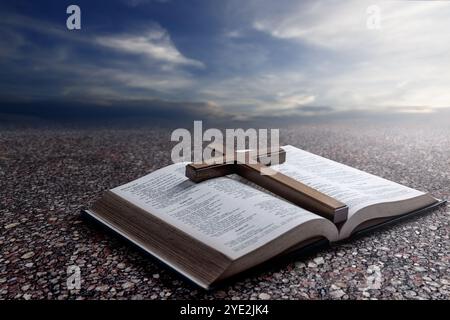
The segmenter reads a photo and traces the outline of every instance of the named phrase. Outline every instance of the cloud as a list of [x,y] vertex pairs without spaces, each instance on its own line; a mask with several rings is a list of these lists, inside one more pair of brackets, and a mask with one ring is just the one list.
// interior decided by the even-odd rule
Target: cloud
[[25,41],[24,37],[17,33],[10,30],[4,29],[0,29],[0,58],[7,59],[16,55],[19,51],[21,47],[25,45],[26,41]]
[[276,101],[278,106],[277,110],[278,109],[284,109],[286,110],[298,108],[298,107],[311,104],[315,101],[316,97],[314,95],[302,94],[288,94],[281,92],[279,93]]
[[[3,72],[0,76],[7,77],[0,89],[0,95],[6,96],[16,95],[17,99],[73,98],[87,96],[94,101],[102,103],[111,97],[127,99],[132,96],[144,99],[183,99],[181,91],[190,89],[195,81],[186,67],[203,68],[203,63],[183,56],[171,40],[167,30],[152,22],[145,32],[130,32],[125,35],[100,35],[78,32],[69,32],[53,24],[29,17],[10,14],[0,21],[0,55]],[[42,45],[36,41],[35,33],[46,37],[48,44]],[[129,54],[142,56],[144,59],[130,59]],[[86,55],[82,54],[83,51],[92,51],[96,54]],[[195,100],[195,97],[186,97],[186,100]]]
[[[19,101],[14,101],[6,103],[0,103],[0,119],[7,115],[24,115],[43,119],[73,121],[84,120],[92,120],[99,122],[112,119],[125,119],[129,118],[135,121],[147,121],[152,118],[173,120],[173,122],[200,119],[222,120],[230,117],[215,104],[210,102],[176,101],[169,101],[161,99],[109,99],[108,103],[100,104],[94,101],[76,101],[68,102],[64,100],[53,99],[49,100]],[[3,96],[1,101],[6,101]]]
[[151,3],[166,3],[172,1],[170,0],[122,0],[125,4],[131,7],[137,7],[141,5],[145,5]]
[[232,30],[230,31],[229,31],[224,34],[226,36],[224,37],[231,38],[242,38],[243,36],[243,35],[242,31],[238,30]]
[[[446,57],[450,51],[450,42],[446,40],[450,29],[448,14],[450,3],[435,1],[386,1],[382,2],[348,1],[323,1],[302,3],[290,2],[276,11],[268,5],[256,11],[252,23],[254,30],[267,34],[276,39],[290,43],[294,46],[320,53],[322,59],[316,59],[314,67],[307,71],[307,86],[317,94],[319,104],[331,105],[343,109],[374,108],[400,108],[421,105],[434,108],[450,106],[450,92],[444,88],[450,86],[450,74],[439,70],[450,70],[450,60]],[[379,30],[368,29],[366,24],[368,16],[367,7],[375,4],[380,8],[381,26]]]
[[[276,117],[281,115],[298,114],[299,110],[304,106],[314,106],[317,99],[316,93],[310,87],[307,80],[303,74],[298,72],[268,72],[266,73],[258,73],[254,75],[238,76],[229,78],[204,85],[199,91],[199,95],[204,99],[215,101],[221,105],[227,110],[232,113],[238,114],[242,117],[260,116],[266,114]],[[229,96],[239,97],[239,99],[230,100]]]
[[[389,54],[404,53],[413,47],[420,52],[445,49],[449,46],[442,42],[442,37],[446,32],[440,28],[450,26],[445,10],[450,8],[450,4],[440,1],[418,1],[414,2],[400,1],[360,1],[354,0],[345,2],[333,0],[303,4],[299,3],[291,3],[289,9],[277,14],[262,15],[253,22],[253,27],[257,30],[268,33],[273,37],[307,43],[334,51],[347,53],[351,50],[357,49],[356,54],[363,52],[368,54],[391,53]],[[367,24],[371,14],[367,12],[368,5],[378,7],[380,11],[380,29],[368,29]],[[419,43],[424,46],[417,47]],[[433,34],[428,33],[433,30]]]
[[194,59],[190,59],[182,55],[173,43],[167,31],[158,26],[154,26],[154,27],[145,32],[138,35],[119,35],[99,37],[95,39],[97,43],[103,46],[124,52],[134,54],[146,56],[148,58],[175,65],[185,65],[197,67],[204,67],[203,63]]

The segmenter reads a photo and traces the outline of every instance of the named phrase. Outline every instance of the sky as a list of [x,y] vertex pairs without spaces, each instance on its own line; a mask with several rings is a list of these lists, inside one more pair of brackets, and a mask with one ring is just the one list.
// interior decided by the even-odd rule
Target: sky
[[[72,1],[54,0],[29,1],[15,0],[0,3],[0,109],[10,112],[30,112],[36,114],[60,112],[69,116],[78,108],[85,111],[108,110],[119,115],[131,113],[182,117],[186,116],[240,119],[305,116],[359,111],[409,113],[426,113],[450,106],[450,1],[290,1],[146,0]],[[68,30],[66,26],[66,8],[73,3],[81,8],[81,30]]]

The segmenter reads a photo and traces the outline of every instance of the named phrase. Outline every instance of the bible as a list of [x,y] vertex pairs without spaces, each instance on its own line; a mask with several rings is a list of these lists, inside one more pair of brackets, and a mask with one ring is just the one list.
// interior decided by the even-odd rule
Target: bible
[[335,243],[348,239],[362,231],[375,228],[388,221],[436,206],[444,202],[433,197],[428,193],[416,190],[291,146],[284,146],[286,161],[271,168],[348,205],[348,217],[344,222],[335,223],[301,207],[237,175],[233,174],[196,183],[188,179],[185,174],[186,163],[177,163],[155,171],[143,177],[108,191],[89,209],[83,211],[86,215],[124,237],[203,288],[209,288],[222,281],[274,258],[289,254],[318,242]]

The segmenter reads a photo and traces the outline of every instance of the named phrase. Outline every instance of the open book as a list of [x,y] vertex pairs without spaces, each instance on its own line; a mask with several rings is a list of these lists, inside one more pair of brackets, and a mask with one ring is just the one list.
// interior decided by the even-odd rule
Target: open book
[[348,205],[349,213],[347,221],[339,225],[301,208],[250,183],[238,176],[232,175],[209,180],[196,184],[185,177],[185,163],[173,164],[131,182],[108,191],[86,213],[128,239],[201,286],[207,288],[213,284],[248,269],[274,257],[303,247],[321,239],[333,242],[348,238],[357,231],[404,214],[433,205],[439,201],[430,195],[290,146],[284,146],[287,153],[286,163],[272,167]]

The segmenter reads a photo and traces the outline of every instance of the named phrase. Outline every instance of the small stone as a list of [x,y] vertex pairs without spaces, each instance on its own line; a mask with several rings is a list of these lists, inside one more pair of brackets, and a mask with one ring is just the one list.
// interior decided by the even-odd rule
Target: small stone
[[123,263],[119,263],[117,266],[118,269],[122,269],[121,270],[126,268],[126,265]]
[[158,274],[153,274],[153,278],[155,279],[159,279],[160,277],[160,275]]
[[417,296],[417,293],[415,291],[409,290],[407,290],[405,295],[406,297],[411,298]]
[[218,291],[215,293],[215,297],[222,299],[226,297],[227,295],[225,291],[219,290],[221,291]]
[[308,265],[309,268],[316,268],[317,266],[315,263],[311,262],[309,262]]
[[432,225],[431,224],[428,228],[433,231],[435,231],[439,228],[436,226]]
[[21,287],[22,292],[23,291],[27,291],[30,287],[30,285],[25,285]]
[[330,289],[334,291],[335,290],[339,290],[340,288],[340,287],[334,284],[332,284],[330,288],[332,288]]
[[21,223],[10,223],[12,224],[8,224],[3,227],[6,229],[10,229],[15,227],[19,225]]
[[420,272],[424,272],[427,270],[425,268],[418,266],[414,267],[414,270]]
[[319,265],[324,264],[324,260],[323,257],[318,257],[314,259],[314,262],[317,264],[315,265]]
[[337,290],[331,291],[330,294],[333,298],[338,299],[344,296],[345,294],[345,292],[343,290],[339,289]]
[[433,281],[427,281],[427,284],[433,287],[440,287],[440,286],[437,282]]
[[94,289],[97,291],[103,292],[108,290],[109,288],[109,286],[105,285],[101,285],[103,286],[98,286]]
[[27,264],[26,262],[25,267],[29,268],[33,267],[34,264],[31,262],[28,263]]
[[25,254],[21,256],[21,259],[28,259],[34,256],[34,252],[30,251],[32,252],[25,253]]
[[23,297],[25,300],[30,300],[32,296],[31,294],[24,294]]
[[134,283],[132,282],[128,282],[130,281],[123,283],[122,286],[123,289],[128,289],[134,286]]
[[269,300],[271,297],[272,296],[266,293],[262,293],[258,295],[259,299],[264,300]]

